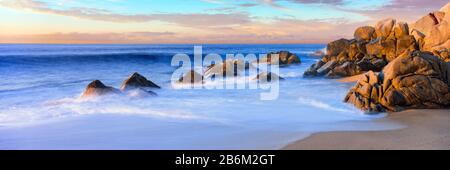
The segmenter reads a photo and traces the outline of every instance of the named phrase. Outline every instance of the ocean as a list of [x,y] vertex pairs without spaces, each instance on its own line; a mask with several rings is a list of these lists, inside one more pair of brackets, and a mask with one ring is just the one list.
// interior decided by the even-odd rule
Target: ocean
[[[2,44],[0,50],[0,149],[278,149],[292,142],[306,137],[314,133],[330,131],[377,130],[397,129],[401,126],[394,122],[378,121],[386,114],[369,115],[342,101],[353,83],[339,83],[335,80],[323,78],[303,78],[303,72],[319,58],[307,55],[326,47],[321,44],[304,44],[230,45],[226,44],[202,45],[203,53],[234,54],[259,54],[284,50],[297,54],[303,63],[280,68],[280,76],[286,79],[280,82],[279,99],[267,101],[259,99],[261,90],[247,89],[177,89],[172,86],[171,81],[172,73],[178,68],[171,66],[172,56],[179,53],[193,54],[194,48],[193,44],[173,45],[46,45],[24,44]],[[134,72],[138,72],[163,88],[154,91],[159,96],[138,98],[126,97],[105,97],[87,101],[78,99],[88,84],[97,78],[107,85],[118,88],[125,79]]]

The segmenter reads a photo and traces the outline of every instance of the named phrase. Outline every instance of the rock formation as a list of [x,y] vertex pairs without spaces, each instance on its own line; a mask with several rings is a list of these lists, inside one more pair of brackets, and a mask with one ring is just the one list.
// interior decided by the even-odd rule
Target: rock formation
[[[406,23],[396,23],[389,20],[384,20],[378,23],[375,29],[377,40],[371,40],[366,46],[367,54],[372,55],[384,55],[389,63],[383,69],[379,74],[372,72],[366,73],[349,92],[346,97],[345,101],[353,104],[357,107],[367,111],[399,111],[404,109],[419,108],[427,109],[434,108],[450,108],[450,29],[449,25],[450,21],[450,2],[439,11],[430,13],[417,21],[409,29]],[[410,35],[408,36],[406,31],[409,31]],[[385,38],[380,39],[380,35]],[[391,49],[395,46],[395,51]],[[396,39],[395,43],[391,40]]]
[[263,83],[272,82],[272,80],[283,80],[285,79],[281,77],[274,73],[270,72],[263,72],[259,73],[255,78],[252,79],[255,80],[259,80],[260,83]]
[[195,71],[193,70],[191,70],[187,72],[180,78],[179,77],[178,83],[191,84],[203,83],[203,76]]
[[121,86],[121,90],[124,91],[139,88],[159,88],[161,87],[157,85],[143,76],[136,72],[135,73],[125,80]]
[[244,61],[236,59],[234,60],[229,59],[224,61],[223,62],[223,63],[209,65],[204,72],[204,77],[210,77],[214,75],[217,75],[222,74],[224,78],[225,77],[227,76],[227,72],[235,76],[239,75],[241,72],[250,67],[249,63],[247,62],[244,63]]
[[333,78],[357,75],[369,71],[373,71],[378,72],[389,62],[395,59],[400,54],[407,50],[413,50],[418,49],[418,45],[413,35],[409,34],[408,24],[403,22],[398,22],[393,19],[386,19],[378,22],[375,27],[365,26],[357,28],[354,33],[354,39],[349,40],[345,39],[341,39],[331,42],[327,46],[327,53],[323,58],[311,66],[304,74],[306,76],[324,76]]
[[284,65],[297,64],[301,63],[301,62],[300,58],[296,55],[287,51],[281,51],[277,52],[272,52],[268,53],[266,57],[260,58],[259,61],[260,63],[277,64],[275,63],[271,63],[271,57],[275,55],[278,55],[279,59],[279,65]]
[[351,103],[365,111],[399,111],[408,108],[450,108],[450,64],[443,61],[431,53],[416,50],[412,51],[407,51],[392,61],[378,74],[371,72],[366,73],[364,77],[358,81],[356,85],[350,90],[345,99],[346,102]]
[[[241,74],[244,70],[248,69],[251,67],[257,67],[253,65],[258,61],[248,62],[238,59],[229,59],[224,61],[222,62],[224,63],[214,64],[213,64],[207,67],[206,68],[203,75],[206,79],[214,75],[222,74],[224,78],[225,77],[227,76],[227,73],[231,73],[231,75],[237,76]],[[279,63],[277,63],[281,66],[286,66],[292,64],[297,64],[301,63],[300,58],[296,55],[287,51],[280,51],[278,52],[274,52],[268,53],[266,57],[260,58],[259,61],[262,64],[277,64],[275,63],[271,63],[271,57],[275,55],[278,55]]]
[[121,92],[119,90],[112,87],[106,86],[100,81],[98,80],[94,80],[94,81],[90,83],[87,87],[85,91],[82,95],[81,98],[96,97],[111,94],[117,94]]
[[438,57],[446,62],[450,62],[450,49],[443,49],[441,50],[434,50],[433,53],[435,56],[439,56]]
[[412,23],[411,33],[414,33],[416,39],[422,42],[420,45],[420,49],[424,51],[429,51],[431,52],[435,50],[439,51],[446,49],[450,49],[450,3],[446,5],[438,11],[433,12],[426,15],[417,21],[413,25]]

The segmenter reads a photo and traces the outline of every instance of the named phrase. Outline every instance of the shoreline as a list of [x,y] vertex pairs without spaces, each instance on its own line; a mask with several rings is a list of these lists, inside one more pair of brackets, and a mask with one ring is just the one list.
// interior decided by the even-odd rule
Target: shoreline
[[450,149],[450,111],[445,109],[434,110],[430,109],[418,109],[416,110],[407,110],[396,113],[392,113],[386,117],[377,121],[393,121],[401,123],[408,126],[404,128],[395,130],[375,131],[347,131],[325,132],[321,132],[313,134],[310,136],[287,145],[280,149],[285,150],[337,150],[361,150],[365,149],[374,150],[395,150],[399,149],[416,150],[430,150],[441,149],[446,150]]

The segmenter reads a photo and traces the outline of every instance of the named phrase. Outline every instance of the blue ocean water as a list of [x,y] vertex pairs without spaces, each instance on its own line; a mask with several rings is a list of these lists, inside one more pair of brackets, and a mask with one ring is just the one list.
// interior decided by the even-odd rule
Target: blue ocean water
[[[316,132],[343,130],[380,130],[398,128],[395,124],[377,122],[385,115],[367,115],[352,106],[342,102],[347,90],[354,84],[350,83],[339,83],[334,80],[321,78],[303,78],[302,73],[319,58],[308,56],[314,51],[324,49],[325,45],[317,44],[281,45],[229,45],[225,44],[209,45],[202,45],[203,54],[213,53],[224,54],[259,54],[282,50],[287,50],[298,55],[303,60],[301,64],[280,68],[280,76],[286,79],[280,82],[280,92],[278,100],[268,101],[260,100],[260,91],[247,89],[233,90],[175,89],[170,82],[173,71],[178,68],[169,65],[173,55],[179,53],[193,54],[195,45],[34,45],[2,44],[0,50],[0,149],[275,149]],[[109,86],[118,87],[132,72],[139,72],[163,88],[155,91],[158,97],[138,98],[121,97],[103,98],[92,101],[82,101],[78,99],[88,83],[97,78]]]

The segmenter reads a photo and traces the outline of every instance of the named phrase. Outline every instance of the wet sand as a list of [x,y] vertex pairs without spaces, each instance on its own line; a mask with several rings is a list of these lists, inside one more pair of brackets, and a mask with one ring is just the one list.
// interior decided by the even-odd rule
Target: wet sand
[[450,149],[450,110],[432,110],[426,109],[424,110],[409,110],[396,113],[392,113],[388,116],[378,121],[394,121],[407,126],[406,128],[395,130],[386,131],[350,132],[327,132],[314,134],[311,136],[302,140],[290,144],[281,149],[290,150],[302,150],[317,149],[321,150],[328,149],[345,150],[349,149],[354,150],[366,149],[385,150],[394,150],[399,149],[414,150],[437,149],[442,149],[446,150]]

